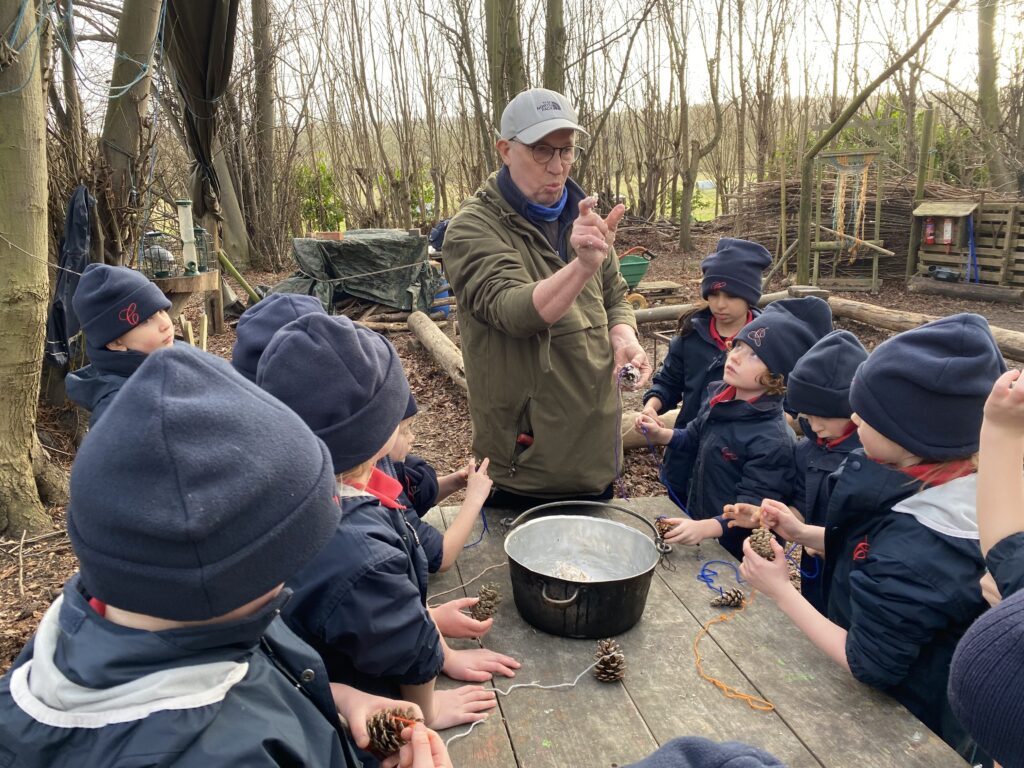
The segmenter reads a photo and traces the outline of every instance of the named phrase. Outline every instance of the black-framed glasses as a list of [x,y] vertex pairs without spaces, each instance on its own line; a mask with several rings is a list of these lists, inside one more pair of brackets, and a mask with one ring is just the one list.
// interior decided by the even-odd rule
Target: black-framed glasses
[[580,160],[584,153],[584,148],[576,145],[572,145],[561,147],[555,147],[541,143],[530,145],[513,138],[512,141],[519,143],[530,150],[534,161],[542,165],[547,165],[551,160],[556,152],[559,154],[561,162],[567,165],[571,165]]

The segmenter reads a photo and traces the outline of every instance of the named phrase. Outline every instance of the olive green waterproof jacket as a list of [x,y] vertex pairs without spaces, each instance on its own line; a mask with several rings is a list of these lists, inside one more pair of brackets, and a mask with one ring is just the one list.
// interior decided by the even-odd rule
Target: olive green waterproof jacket
[[[613,379],[614,363],[608,328],[622,323],[636,329],[632,307],[626,301],[627,287],[614,252],[586,285],[565,316],[551,324],[542,319],[532,303],[535,285],[565,265],[540,231],[514,210],[501,194],[494,173],[449,223],[443,249],[445,269],[456,295],[473,430],[473,450],[477,459],[490,458],[490,475],[499,488],[526,495],[548,498],[601,493],[613,480],[621,460],[617,387]],[[570,180],[574,193],[567,204],[578,204],[579,188]],[[569,258],[576,258],[570,246]]]

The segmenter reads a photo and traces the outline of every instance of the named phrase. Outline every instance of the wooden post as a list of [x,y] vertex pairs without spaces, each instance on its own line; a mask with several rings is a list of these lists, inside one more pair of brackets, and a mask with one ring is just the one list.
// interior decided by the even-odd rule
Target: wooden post
[[[918,205],[924,200],[925,187],[932,136],[933,116],[933,109],[929,108],[923,112],[922,138],[919,153],[917,179],[913,208]],[[909,239],[906,268],[906,277],[908,281],[917,271],[918,254],[921,236],[921,221],[919,217],[912,216],[910,240]]]
[[1010,209],[1007,215],[1005,240],[1003,252],[1003,260],[1000,281],[1000,285],[1008,285],[1012,279],[1012,268],[1015,248],[1017,239],[1016,222],[1018,210],[1018,204],[1011,204]]

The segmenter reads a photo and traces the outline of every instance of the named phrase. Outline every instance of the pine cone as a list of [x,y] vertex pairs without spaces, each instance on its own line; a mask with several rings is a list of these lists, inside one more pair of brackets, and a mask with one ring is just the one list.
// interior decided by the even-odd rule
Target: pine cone
[[750,536],[750,542],[752,550],[762,557],[773,562],[775,556],[771,544],[773,535],[768,528],[761,526],[753,531]]
[[737,608],[741,607],[744,601],[744,593],[739,588],[734,588],[723,592],[719,597],[717,597],[710,602],[711,607],[726,607]]
[[618,643],[610,639],[598,641],[598,648],[594,655],[598,662],[594,668],[595,677],[601,682],[614,682],[624,678],[626,669],[625,658]]
[[668,522],[668,518],[663,516],[655,519],[655,526],[658,533],[663,539],[675,526]]
[[398,751],[403,743],[400,734],[409,725],[408,721],[423,722],[422,718],[417,718],[411,709],[394,708],[375,713],[367,719],[366,725],[370,740],[369,749],[376,755],[382,758],[388,757]]
[[493,616],[496,612],[502,598],[497,584],[492,582],[482,585],[478,592],[479,601],[470,608],[470,615],[476,620],[483,621]]

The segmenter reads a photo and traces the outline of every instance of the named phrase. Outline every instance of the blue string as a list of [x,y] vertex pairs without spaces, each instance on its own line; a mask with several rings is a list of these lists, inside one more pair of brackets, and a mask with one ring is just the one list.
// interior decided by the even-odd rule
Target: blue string
[[794,543],[785,554],[786,559],[799,569],[802,578],[809,580],[815,580],[819,576],[821,567],[820,562],[820,558],[816,557],[812,557],[815,567],[811,575],[803,570],[801,566],[792,555],[792,554],[799,545],[798,543]]
[[739,574],[737,566],[733,563],[727,561],[717,560],[710,560],[703,563],[700,571],[696,578],[703,583],[710,589],[720,595],[724,595],[724,590],[720,587],[714,584],[714,577],[719,576],[718,571],[714,570],[709,567],[714,564],[721,564],[727,566],[733,570],[737,583],[742,584],[746,583]]
[[481,543],[485,534],[489,531],[486,515],[483,507],[480,512],[483,525],[480,535],[476,541],[464,545],[463,549],[466,549],[474,547]]

